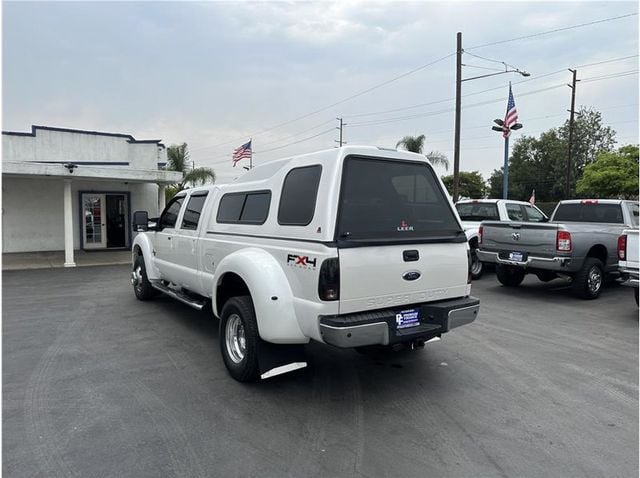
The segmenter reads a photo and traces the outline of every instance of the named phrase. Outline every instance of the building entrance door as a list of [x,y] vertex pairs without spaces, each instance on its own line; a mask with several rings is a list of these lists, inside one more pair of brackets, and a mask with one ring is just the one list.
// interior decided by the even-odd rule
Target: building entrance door
[[84,249],[125,248],[128,243],[127,195],[114,193],[82,193],[82,225]]
[[106,248],[106,237],[105,230],[106,226],[105,211],[105,194],[82,194],[82,200],[83,236],[85,249],[91,249]]

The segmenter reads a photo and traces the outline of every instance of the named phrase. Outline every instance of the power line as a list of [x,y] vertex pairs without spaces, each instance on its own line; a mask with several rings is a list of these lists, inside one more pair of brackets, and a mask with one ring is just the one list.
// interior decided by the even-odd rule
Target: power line
[[[349,118],[354,118],[368,116],[373,116],[391,113],[443,103],[456,99],[452,97],[450,98],[443,99],[387,110],[346,115]],[[627,60],[632,58],[636,58],[640,55],[636,54],[623,57],[615,58],[582,65],[575,66],[574,68],[585,68],[598,65]],[[566,72],[566,68],[560,69],[523,80],[513,82],[513,85],[516,85],[529,82],[534,81],[558,74]],[[504,89],[504,86],[498,86],[475,92],[466,94],[462,96],[464,98],[479,95],[488,92]]]
[[503,70],[504,69],[486,67],[475,65],[468,64],[464,64],[462,65],[466,68],[473,68],[485,70],[489,71],[493,71],[502,72]]
[[465,51],[463,49],[463,53],[465,53],[473,57],[475,57],[483,60],[500,64],[504,65],[505,67],[509,67],[513,69],[517,69],[518,68],[513,65],[509,64],[503,61],[498,60],[485,57]]
[[197,149],[198,150],[213,148],[233,143],[249,136],[252,138],[281,127],[306,118],[327,110],[363,95],[406,77],[438,63],[455,55],[455,53],[451,53],[435,60],[413,69],[400,75],[368,88],[343,99],[326,106],[290,120],[286,121],[252,134],[243,136],[243,137],[215,145],[202,147]]
[[310,128],[305,129],[296,133],[285,136],[287,137],[282,137],[276,140],[271,141],[266,143],[262,143],[261,146],[267,146],[273,144],[279,143],[279,142],[291,140],[291,139],[313,130],[334,122],[334,120],[332,119],[323,122],[314,126]]
[[491,42],[466,48],[465,50],[479,49],[490,46],[498,45],[511,42],[547,35],[563,31],[585,27],[606,22],[613,21],[638,15],[638,12],[606,18],[585,23],[550,30],[522,36],[509,39]]
[[608,75],[604,75],[595,77],[585,78],[580,81],[584,83],[616,78],[623,77],[631,75],[638,74],[639,70],[635,69],[636,70],[630,70],[623,72],[613,73]]
[[[375,126],[385,124],[430,116],[448,113],[454,111],[454,109],[450,108],[449,109],[427,112],[413,115],[375,120],[366,121],[358,123],[352,123],[348,126],[350,127]],[[559,88],[564,86],[564,83],[544,88],[523,93],[519,93],[518,97],[527,96]],[[504,101],[503,97],[467,105],[462,109],[466,109]]]
[[[259,151],[254,151],[254,154],[260,154],[278,150],[315,138],[334,131],[336,128],[331,128],[311,136],[277,147]],[[227,158],[220,161],[208,162],[206,163],[212,165],[224,163],[230,161],[230,155],[226,155],[224,156],[219,156],[210,159]]]

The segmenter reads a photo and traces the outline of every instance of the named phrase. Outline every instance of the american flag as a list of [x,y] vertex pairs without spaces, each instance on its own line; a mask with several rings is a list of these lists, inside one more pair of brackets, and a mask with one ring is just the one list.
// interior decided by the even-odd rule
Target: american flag
[[235,167],[236,163],[242,159],[248,158],[252,158],[252,154],[251,139],[250,141],[235,149],[232,157],[233,163],[233,167]]
[[510,135],[510,127],[517,123],[518,117],[517,111],[510,83],[509,86],[509,94],[507,108],[505,117],[504,122],[504,128],[503,137],[506,138]]

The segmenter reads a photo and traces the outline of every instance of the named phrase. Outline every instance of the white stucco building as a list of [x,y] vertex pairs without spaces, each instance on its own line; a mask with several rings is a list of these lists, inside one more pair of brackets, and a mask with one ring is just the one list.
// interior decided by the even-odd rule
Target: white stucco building
[[147,210],[152,217],[164,207],[164,193],[165,185],[181,181],[181,173],[161,170],[166,163],[166,147],[158,140],[136,140],[132,135],[39,126],[32,126],[31,132],[2,132],[2,253],[65,250],[65,266],[74,266],[74,250],[129,248],[132,238],[131,217],[134,210]]

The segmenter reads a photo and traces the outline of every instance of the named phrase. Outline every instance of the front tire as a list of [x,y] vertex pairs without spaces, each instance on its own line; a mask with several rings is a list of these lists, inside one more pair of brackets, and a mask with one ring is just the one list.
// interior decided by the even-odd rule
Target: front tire
[[135,295],[138,300],[145,301],[149,300],[157,296],[157,290],[153,288],[147,276],[143,255],[137,255],[134,263],[132,275],[132,283]]
[[482,262],[479,259],[477,255],[477,247],[471,247],[471,275],[473,280],[481,279],[484,267]]
[[498,279],[501,284],[507,287],[516,287],[520,285],[524,278],[526,274],[525,270],[514,267],[506,266],[499,264],[496,267],[496,275]]
[[258,346],[260,340],[255,313],[252,301],[248,295],[230,298],[225,304],[222,310],[220,322],[220,347],[224,363],[231,376],[236,380],[242,382],[254,381],[259,377]]
[[602,263],[599,259],[591,257],[587,257],[581,269],[574,275],[572,286],[574,294],[578,297],[587,300],[592,300],[597,298],[601,291],[604,280],[604,268]]

